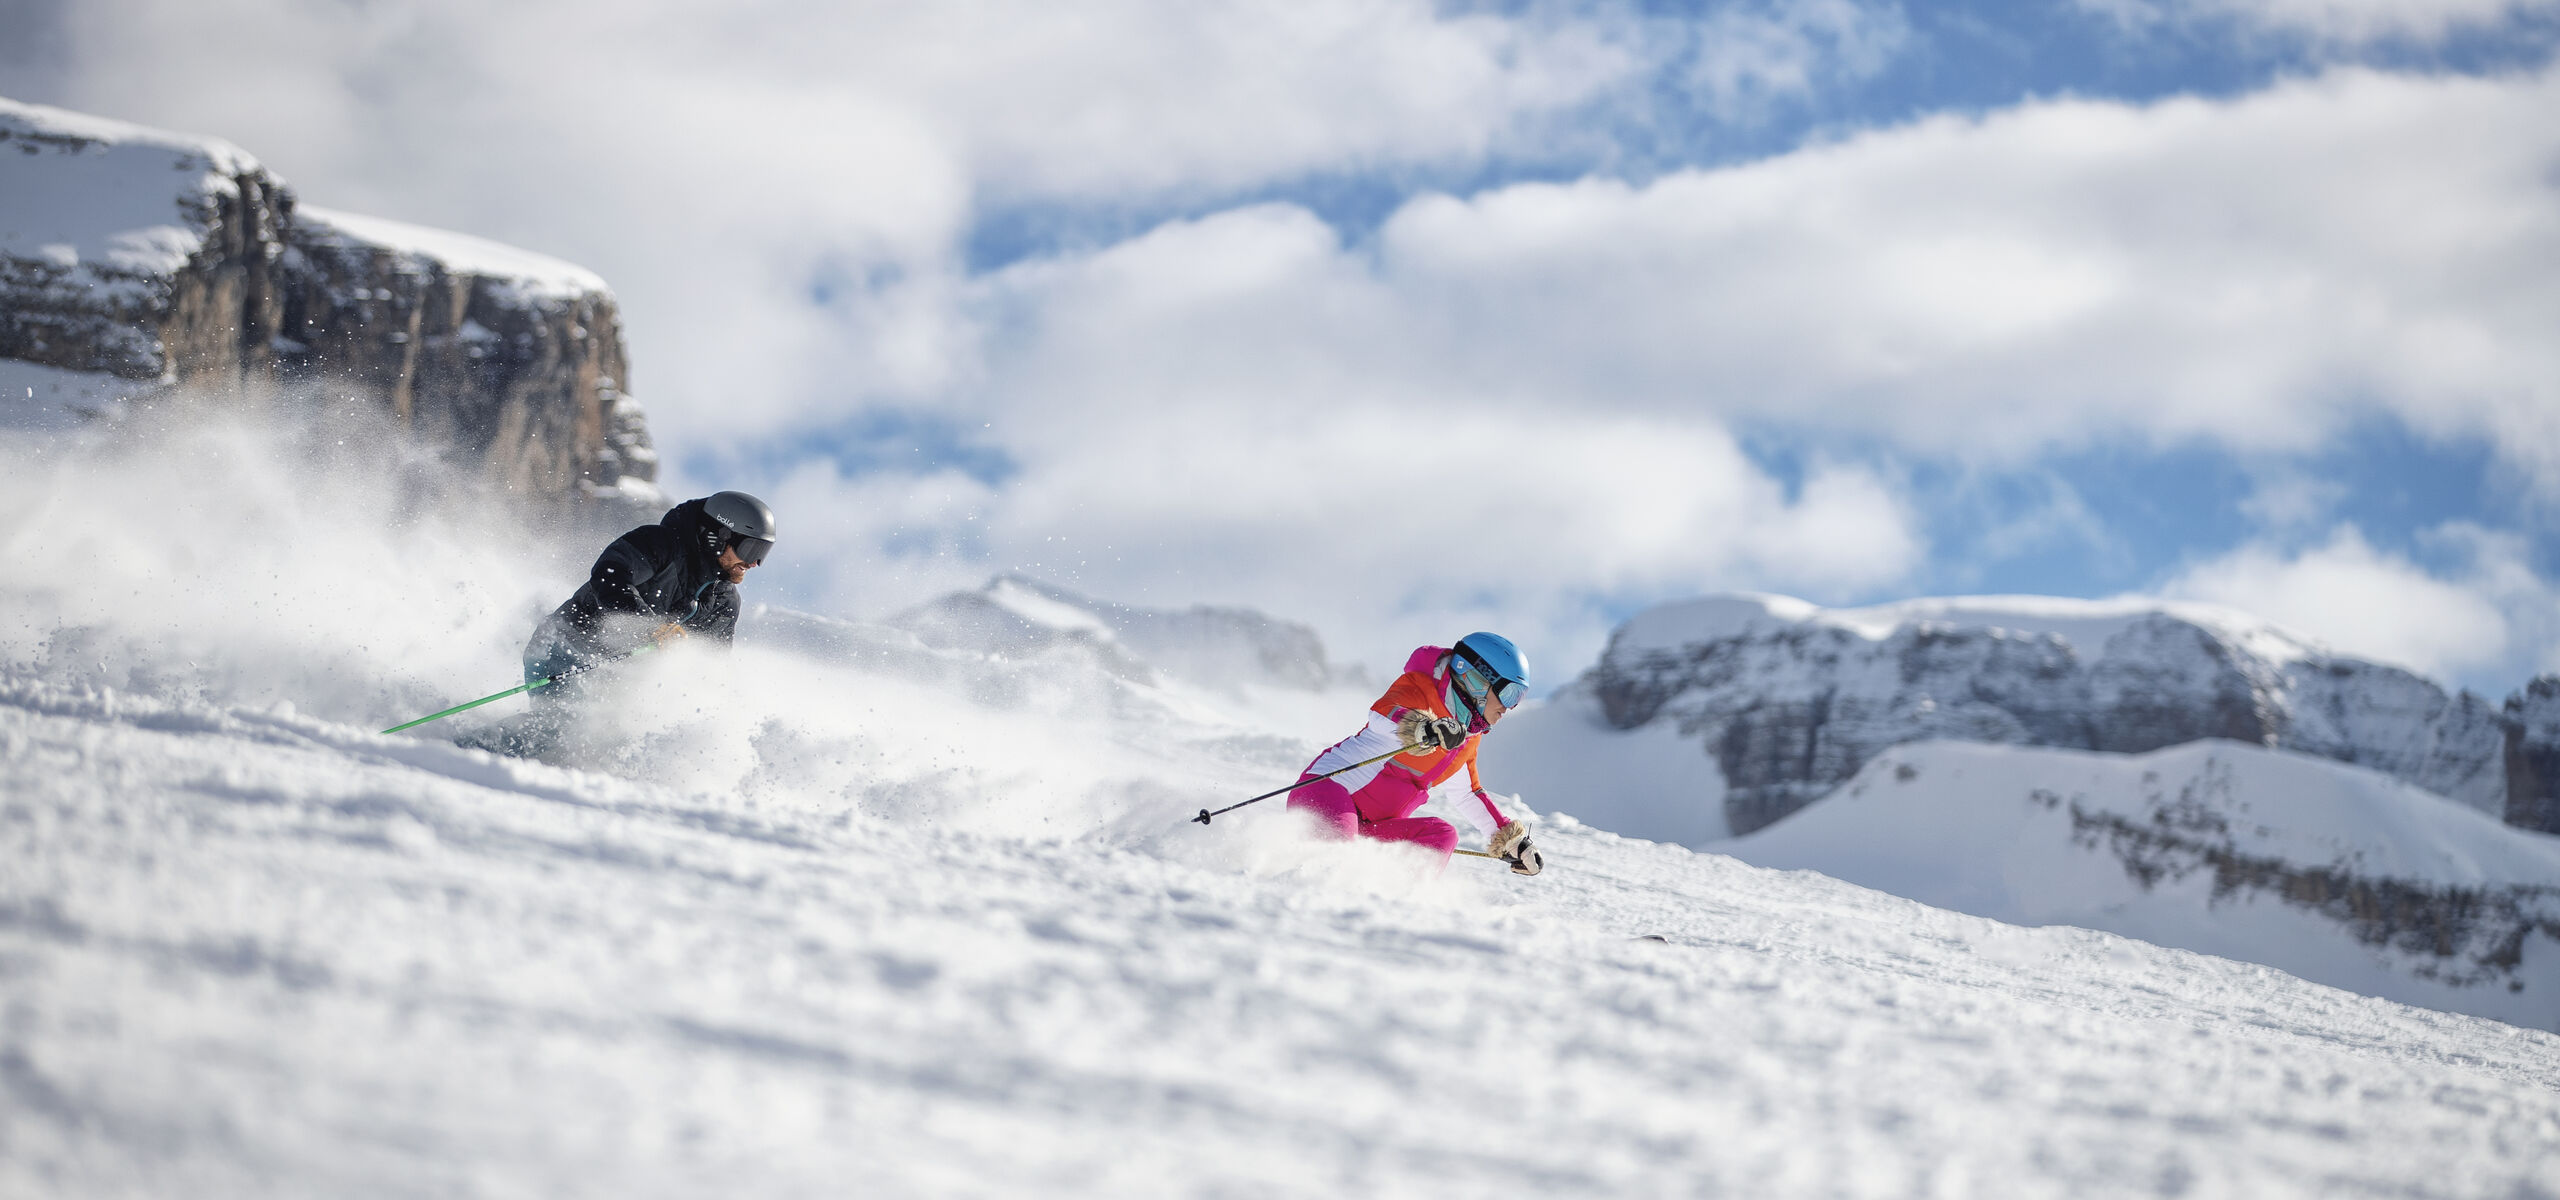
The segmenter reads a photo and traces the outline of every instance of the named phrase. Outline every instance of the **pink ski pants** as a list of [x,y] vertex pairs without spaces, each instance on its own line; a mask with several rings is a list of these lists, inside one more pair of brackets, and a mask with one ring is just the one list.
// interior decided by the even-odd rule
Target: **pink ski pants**
[[1314,812],[1336,836],[1346,841],[1358,835],[1376,840],[1409,842],[1439,851],[1444,862],[1454,851],[1459,836],[1451,823],[1437,818],[1408,816],[1426,801],[1429,791],[1402,771],[1383,770],[1356,795],[1331,778],[1302,785],[1291,793],[1288,808]]

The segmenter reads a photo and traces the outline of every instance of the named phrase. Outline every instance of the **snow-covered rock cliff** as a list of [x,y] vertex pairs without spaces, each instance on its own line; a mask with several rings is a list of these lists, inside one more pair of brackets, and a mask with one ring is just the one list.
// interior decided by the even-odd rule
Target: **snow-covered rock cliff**
[[1596,720],[1590,754],[1605,754],[1606,731],[1662,729],[1698,750],[1696,779],[1686,796],[1657,796],[1656,804],[1716,804],[1726,830],[1741,835],[1764,827],[1839,788],[1887,746],[1932,739],[2138,753],[2208,738],[2225,738],[2368,767],[2497,817],[2508,813],[2508,720],[2497,707],[2469,693],[2454,694],[2407,670],[2335,654],[2246,616],[2203,607],[2016,597],[1917,600],[1870,609],[1830,611],[1779,596],[1725,596],[1655,608],[1617,629],[1600,661],[1565,691],[1544,721]]
[[246,151],[227,143],[0,99],[0,427],[56,426],[114,414],[129,397],[165,392],[296,392],[362,397],[441,455],[517,495],[653,505],[655,461],[641,412],[625,391],[628,370],[614,298],[601,280],[581,268],[469,237],[299,206],[290,189]]
[[2210,608],[2017,597],[1922,600],[1841,612],[1773,596],[1727,596],[1656,608],[1624,623],[1597,664],[1567,688],[1507,721],[1481,752],[1488,781],[1604,829],[1733,855],[1762,866],[1810,869],[1928,903],[2022,924],[2073,924],[2258,962],[2360,992],[2547,1027],[2560,1019],[2560,840],[2539,831],[2546,780],[2560,780],[2560,679],[2540,680],[2501,710],[2396,668],[2339,656],[2249,617]]
[[2506,701],[2502,711],[2507,723],[2507,788],[2504,817],[2508,825],[2560,834],[2560,674],[2538,677]]

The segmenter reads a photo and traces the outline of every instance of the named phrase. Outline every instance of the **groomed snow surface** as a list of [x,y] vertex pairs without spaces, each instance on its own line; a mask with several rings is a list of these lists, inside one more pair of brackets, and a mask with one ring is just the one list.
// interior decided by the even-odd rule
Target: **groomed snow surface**
[[851,1195],[2547,1196],[2560,1194],[2560,1036],[2323,988],[2273,970],[2079,929],[2004,926],[1832,880],[1544,820],[1549,872],[1526,880],[1470,859],[1436,877],[1401,847],[1321,844],[1268,803],[1200,828],[1187,815],[1274,785],[1353,722],[1366,694],[1125,678],[1077,639],[1024,659],[934,649],[887,627],[759,612],[735,654],[674,653],[634,673],[569,765],[513,761],[377,728],[510,683],[516,641],[584,564],[525,552],[496,516],[420,508],[397,471],[328,469],[247,431],[180,430],[128,454],[0,447],[11,621],[0,640],[0,1196],[756,1196]]

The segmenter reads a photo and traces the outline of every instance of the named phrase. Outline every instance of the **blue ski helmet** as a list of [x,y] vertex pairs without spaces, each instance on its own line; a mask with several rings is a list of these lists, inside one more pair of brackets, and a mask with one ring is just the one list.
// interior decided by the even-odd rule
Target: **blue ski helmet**
[[1490,720],[1523,701],[1529,677],[1525,659],[1509,639],[1487,632],[1476,632],[1461,639],[1454,650],[1451,676],[1455,689],[1478,714]]

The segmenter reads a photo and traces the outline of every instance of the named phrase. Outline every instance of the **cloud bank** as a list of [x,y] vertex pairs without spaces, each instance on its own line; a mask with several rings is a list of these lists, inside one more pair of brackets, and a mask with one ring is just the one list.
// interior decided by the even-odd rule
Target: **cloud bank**
[[[2349,482],[2305,477],[2299,464],[2354,430],[2385,426],[2418,444],[2486,443],[2536,507],[2560,497],[2560,184],[2560,73],[2306,69],[2216,98],[2030,97],[1985,111],[1893,110],[1824,127],[1793,149],[1740,162],[1665,166],[1646,154],[1944,65],[1944,30],[1891,5],[1827,0],[1718,5],[1677,17],[1626,5],[1240,4],[678,4],[97,0],[35,8],[24,50],[0,53],[0,84],[38,100],[227,136],[260,152],[318,203],[473,231],[593,266],[625,300],[641,395],[683,490],[757,486],[783,503],[794,545],[764,581],[820,608],[875,613],[1013,567],[1130,600],[1247,602],[1314,621],[1355,657],[1495,624],[1582,662],[1616,613],[1653,599],[1745,586],[1850,603],[1964,571],[1945,557],[2062,537],[2123,546],[2058,480],[2050,511],[1992,513],[1995,537],[1951,538],[1927,471],[2051,480],[2062,456],[2108,447],[2239,455],[2271,472],[2247,511],[2263,536],[2162,565],[2159,587],[2327,624],[2342,647],[2481,672],[2552,657],[2491,576],[2437,566],[2411,610],[2510,614],[2496,639],[2434,642],[2305,607],[2301,581],[2328,569],[2416,581],[2414,549],[2361,538],[2304,546]],[[2344,48],[2543,19],[2542,2],[2194,4],[2110,6],[2128,24],[2238,19]],[[976,240],[992,213],[1056,213],[1064,233],[987,260]],[[2481,536],[2522,540],[2500,559],[2536,588],[2534,532],[2489,523]]]

